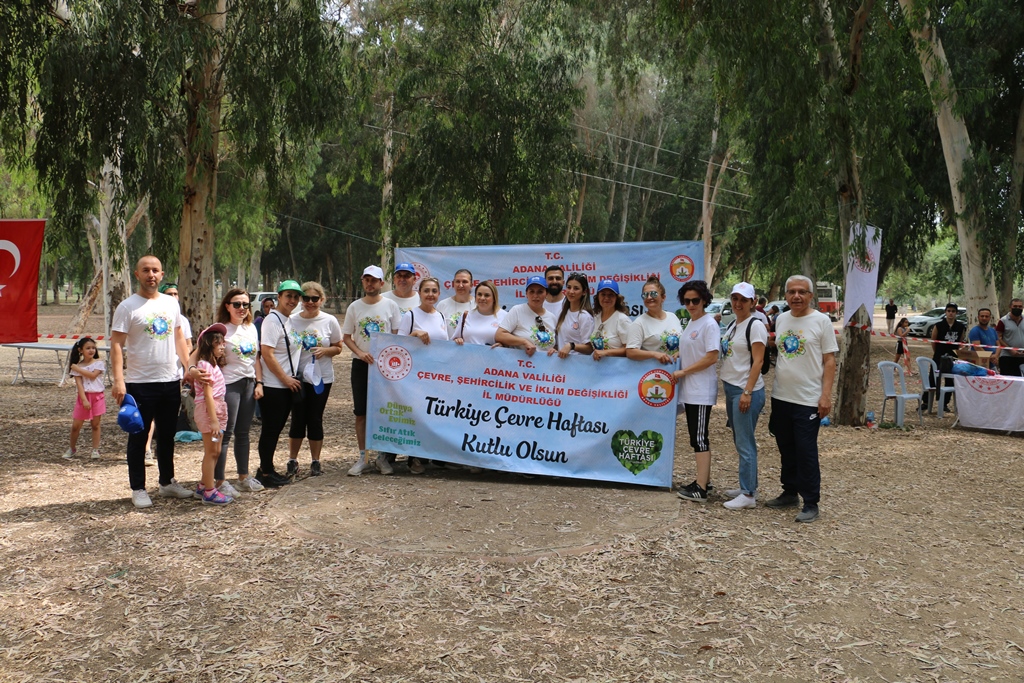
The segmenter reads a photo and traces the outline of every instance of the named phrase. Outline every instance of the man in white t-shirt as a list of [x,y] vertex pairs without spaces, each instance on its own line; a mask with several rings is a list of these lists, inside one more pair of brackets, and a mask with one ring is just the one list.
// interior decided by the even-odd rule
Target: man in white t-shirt
[[395,268],[393,276],[394,289],[383,293],[383,297],[396,301],[402,314],[420,305],[420,299],[418,294],[413,288],[416,281],[416,274],[415,267],[410,263],[398,263]]
[[544,302],[547,289],[546,281],[539,276],[533,276],[527,279],[526,291],[527,303],[513,306],[501,322],[495,333],[495,341],[509,348],[522,347],[529,357],[539,350],[544,353],[555,347],[556,340],[555,335],[556,318],[545,307]]
[[[180,485],[174,478],[174,435],[181,399],[178,363],[188,368],[188,352],[181,324],[181,312],[177,300],[157,291],[164,274],[160,260],[149,254],[139,259],[134,272],[139,284],[137,292],[120,303],[115,311],[111,325],[110,354],[114,400],[120,405],[128,393],[135,400],[145,428],[140,432],[129,435],[127,445],[127,464],[133,504],[138,508],[151,507],[152,502],[146,490],[145,450],[150,426],[156,424],[159,483],[159,493],[162,497],[192,498],[192,491]],[[194,368],[189,368],[192,379],[202,379],[204,375]],[[125,368],[125,345],[129,351]]]
[[803,498],[803,508],[796,518],[796,522],[812,522],[817,519],[820,494],[820,467],[817,440],[820,421],[830,413],[838,347],[834,330],[828,316],[813,309],[814,286],[809,277],[795,274],[786,281],[785,298],[791,310],[780,315],[776,322],[776,343],[778,351],[775,380],[771,400],[772,409],[769,425],[780,452],[782,493],[765,504],[772,508],[796,507]]
[[435,307],[445,319],[447,324],[449,333],[455,329],[461,319],[463,313],[473,309],[475,305],[472,295],[473,281],[472,273],[465,269],[460,269],[454,274],[452,285],[455,291],[454,295],[437,303]]
[[[351,381],[355,418],[355,425],[359,454],[358,462],[347,472],[352,476],[359,476],[368,466],[366,451],[366,426],[368,379],[371,366],[376,373],[376,364],[369,350],[372,337],[377,334],[392,334],[396,332],[402,319],[399,305],[389,298],[383,297],[381,292],[384,282],[384,272],[379,266],[372,265],[365,268],[361,278],[364,294],[362,298],[351,303],[347,309],[342,327],[343,343],[352,351]],[[378,470],[384,475],[394,472],[386,453],[379,453],[377,459]]]
[[545,309],[553,315],[556,321],[560,315],[564,304],[565,298],[563,290],[564,286],[564,271],[560,266],[552,265],[547,267],[545,272],[546,290],[546,297],[543,305]]

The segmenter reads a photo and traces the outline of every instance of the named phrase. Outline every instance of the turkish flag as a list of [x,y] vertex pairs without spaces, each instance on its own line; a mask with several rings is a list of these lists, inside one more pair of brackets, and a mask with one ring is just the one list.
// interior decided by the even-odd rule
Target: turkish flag
[[0,342],[38,342],[36,301],[37,297],[39,269],[42,250],[45,219],[27,220],[0,220],[0,322]]

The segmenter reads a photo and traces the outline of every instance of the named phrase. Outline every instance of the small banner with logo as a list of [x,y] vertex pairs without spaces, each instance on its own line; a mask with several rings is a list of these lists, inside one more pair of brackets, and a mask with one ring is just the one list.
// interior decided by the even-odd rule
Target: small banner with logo
[[881,230],[869,225],[864,231],[860,224],[854,224],[851,230],[854,241],[864,239],[866,251],[863,259],[858,256],[856,250],[851,246],[848,251],[848,260],[846,272],[846,287],[844,303],[844,325],[848,324],[861,305],[865,306],[870,323],[873,319],[873,314],[878,284],[878,270],[880,258]]
[[657,276],[666,289],[670,302],[677,302],[676,293],[683,283],[704,278],[704,247],[701,241],[667,241],[660,242],[610,243],[404,248],[395,249],[396,263],[409,262],[416,268],[417,283],[424,277],[437,277],[441,283],[441,298],[453,295],[452,280],[457,270],[466,269],[473,273],[474,283],[492,279],[498,290],[500,307],[507,309],[525,301],[525,284],[528,278],[535,275],[544,276],[546,268],[553,265],[561,267],[566,277],[575,271],[586,275],[592,292],[601,279],[610,279],[615,281],[630,307],[629,316],[634,317],[644,312],[641,294],[643,286],[650,275]]
[[368,387],[367,448],[501,471],[638,484],[669,488],[672,483],[676,413],[676,397],[670,374],[674,367],[620,358],[606,358],[596,362],[588,356],[577,355],[564,359],[538,354],[528,358],[521,350],[438,342],[426,345],[414,337],[379,334],[372,338],[370,353],[376,359],[376,371],[371,367]]
[[37,317],[37,301],[39,268],[42,250],[45,219],[27,220],[0,220],[0,322],[0,343],[23,342],[38,342]]

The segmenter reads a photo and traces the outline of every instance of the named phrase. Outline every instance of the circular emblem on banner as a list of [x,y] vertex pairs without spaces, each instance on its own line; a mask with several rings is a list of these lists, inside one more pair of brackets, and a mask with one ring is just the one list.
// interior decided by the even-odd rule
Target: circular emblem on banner
[[377,360],[377,366],[384,377],[391,381],[397,381],[402,379],[408,375],[412,367],[412,361],[411,356],[405,348],[396,345],[392,345],[384,348],[378,355]]
[[977,391],[984,394],[995,394],[1003,392],[1012,385],[1012,381],[993,377],[967,377],[967,382]]
[[691,279],[695,272],[695,267],[694,262],[689,256],[683,255],[677,255],[672,260],[670,264],[670,272],[673,278],[680,282],[685,282]]
[[654,407],[661,407],[671,402],[674,397],[674,387],[671,374],[665,370],[659,368],[650,371],[643,375],[638,384],[638,392],[641,399],[645,404]]
[[415,281],[414,286],[418,286],[419,283],[423,278],[430,277],[430,272],[428,268],[423,264],[419,262],[411,262],[416,271],[415,276]]
[[875,263],[874,258],[870,251],[865,254],[865,260],[861,261],[856,254],[852,254],[852,262],[855,268],[861,272],[870,273],[874,271],[875,267]]

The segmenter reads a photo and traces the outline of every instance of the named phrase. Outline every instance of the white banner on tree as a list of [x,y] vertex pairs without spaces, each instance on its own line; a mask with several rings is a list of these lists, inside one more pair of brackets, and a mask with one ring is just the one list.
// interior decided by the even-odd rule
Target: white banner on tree
[[865,233],[860,224],[855,224],[851,230],[853,241],[857,242],[863,237],[866,248],[866,259],[862,260],[857,255],[857,250],[850,245],[848,251],[848,261],[846,269],[846,283],[843,320],[845,326],[862,304],[866,307],[869,324],[873,324],[873,315],[878,283],[878,269],[880,257],[881,230],[869,225]]
[[528,358],[521,350],[438,342],[426,345],[414,337],[381,334],[373,336],[370,352],[376,360],[376,369],[371,368],[368,387],[367,448],[503,471],[629,483],[669,488],[672,482],[676,405],[670,366],[610,357],[596,362],[588,356],[575,355],[565,359],[538,354]]

